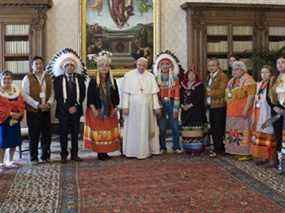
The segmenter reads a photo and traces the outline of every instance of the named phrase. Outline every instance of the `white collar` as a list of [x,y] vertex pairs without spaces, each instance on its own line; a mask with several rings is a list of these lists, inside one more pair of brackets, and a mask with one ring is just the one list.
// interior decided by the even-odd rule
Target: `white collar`
[[144,75],[147,71],[146,69],[142,74],[137,68],[137,73],[140,75]]
[[12,85],[12,91],[13,93],[11,94],[7,93],[1,86],[0,89],[0,94],[1,96],[9,99],[13,99],[17,98],[20,94],[20,90],[14,85]]

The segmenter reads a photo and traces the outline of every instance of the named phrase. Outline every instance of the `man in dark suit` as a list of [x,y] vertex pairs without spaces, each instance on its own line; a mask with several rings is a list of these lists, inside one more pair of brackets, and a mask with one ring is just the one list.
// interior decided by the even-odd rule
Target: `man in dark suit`
[[56,77],[54,81],[54,93],[55,99],[57,103],[56,108],[56,116],[59,120],[60,131],[61,157],[62,163],[66,163],[68,154],[67,148],[68,146],[68,134],[70,130],[71,136],[71,160],[77,161],[81,161],[81,158],[78,157],[78,137],[80,126],[80,118],[83,114],[83,109],[82,104],[85,98],[86,89],[83,76],[76,72],[77,65],[77,61],[71,57],[67,57],[61,62],[61,67],[64,73]]

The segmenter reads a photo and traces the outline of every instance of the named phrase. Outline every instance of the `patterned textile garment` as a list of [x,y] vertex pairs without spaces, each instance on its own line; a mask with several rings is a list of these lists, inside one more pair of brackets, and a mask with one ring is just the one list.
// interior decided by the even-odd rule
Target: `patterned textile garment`
[[267,128],[262,128],[262,126],[267,120],[271,118],[271,109],[267,101],[267,95],[269,87],[269,83],[270,82],[267,81],[258,83],[257,87],[257,91],[254,102],[252,122],[253,122],[252,129],[252,141],[250,149],[250,152],[253,157],[264,160],[272,160],[276,154],[276,141],[274,137],[274,133],[273,126],[270,124]]
[[184,150],[188,151],[191,153],[198,153],[202,152],[204,148],[203,139],[204,134],[203,129],[205,122],[206,124],[205,105],[204,103],[205,99],[205,91],[203,83],[200,81],[195,81],[192,86],[186,85],[182,82],[181,93],[181,105],[191,107],[187,110],[184,110],[182,106],[181,120],[182,122],[182,137],[183,141],[182,142]]
[[[277,146],[278,154],[277,152],[278,164],[278,169],[279,171],[284,173],[285,171],[285,117],[283,113],[278,113],[275,117],[279,114],[280,118],[280,119],[276,121],[275,126],[275,134],[277,141]],[[270,98],[274,108],[274,105],[278,107],[283,110],[285,109],[285,73],[279,73],[278,77],[271,90]],[[282,126],[282,132],[281,130],[280,126],[281,128]]]
[[172,131],[172,134],[173,150],[180,150],[179,135],[179,123],[177,118],[174,118],[173,113],[178,113],[180,108],[180,86],[179,81],[177,76],[174,76],[172,80],[169,74],[167,75],[162,75],[158,78],[157,79],[158,85],[160,90],[158,95],[162,108],[162,115],[158,120],[159,128],[160,132],[159,136],[160,142],[160,149],[163,150],[167,150],[166,145],[166,139],[165,137],[168,123]]
[[187,87],[182,84],[181,93],[181,105],[190,105],[190,108],[187,110],[182,110],[181,120],[182,122],[182,126],[186,126],[193,127],[203,126],[206,121],[205,110],[206,112],[204,100],[205,102],[205,91],[203,83],[200,80],[199,82],[195,82],[192,86],[188,87]]
[[10,115],[12,111],[13,112],[19,112],[23,113],[25,107],[23,98],[20,94],[19,90],[15,87],[13,87],[13,94],[7,94],[3,91],[0,91],[0,149],[13,148],[20,145],[21,144],[20,125],[20,121],[12,119]]
[[161,116],[158,117],[160,149],[162,154],[165,151],[167,151],[166,140],[167,129],[170,128],[172,133],[172,149],[178,153],[181,153],[181,150],[179,141],[180,137],[178,117],[180,109],[180,94],[179,73],[181,70],[178,59],[174,54],[167,50],[167,51],[159,53],[156,58],[153,67],[153,72],[156,78],[157,83],[159,87],[159,92],[158,96],[160,101],[161,109]]
[[161,76],[161,81],[157,80],[158,81],[159,89],[160,89],[159,94],[159,99],[162,100],[166,99],[167,101],[172,100],[174,101],[174,111],[178,112],[180,107],[180,87],[179,80],[176,78],[174,78],[173,86],[169,85],[169,81],[168,77]]
[[256,84],[254,80],[248,73],[244,73],[241,78],[237,79],[232,78],[228,83],[226,91],[227,110],[226,129],[226,137],[224,142],[225,146],[225,151],[230,154],[243,155],[250,155],[250,142],[251,138],[250,131],[250,123],[251,119],[250,116],[253,109],[249,109],[249,112],[245,118],[242,114],[244,109],[247,103],[249,96],[254,96],[256,89]]
[[[106,82],[106,88],[101,84],[97,86],[96,80],[93,78],[90,82],[88,87],[87,100],[86,119],[84,129],[84,141],[85,147],[94,151],[98,153],[106,153],[115,151],[120,149],[120,142],[119,125],[117,115],[115,108],[119,103],[119,96],[116,82],[114,79],[114,87],[110,81]],[[90,105],[94,105],[99,114],[97,117],[94,116]]]

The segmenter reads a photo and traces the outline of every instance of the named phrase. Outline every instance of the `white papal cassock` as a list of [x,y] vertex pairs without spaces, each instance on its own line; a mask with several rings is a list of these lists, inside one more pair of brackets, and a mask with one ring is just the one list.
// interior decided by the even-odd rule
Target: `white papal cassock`
[[152,154],[159,154],[160,150],[159,141],[159,131],[154,110],[160,108],[157,95],[159,91],[154,75],[147,71],[141,74],[137,69],[129,72],[125,74],[123,84],[122,93],[123,91],[122,109],[129,109],[129,114],[124,117],[123,149],[123,154],[128,157],[135,157],[139,159],[143,159],[148,157]]

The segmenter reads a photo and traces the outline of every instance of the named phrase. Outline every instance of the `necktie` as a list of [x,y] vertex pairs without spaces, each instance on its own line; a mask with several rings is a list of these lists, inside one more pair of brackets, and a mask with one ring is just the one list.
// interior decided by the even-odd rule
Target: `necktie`
[[73,85],[74,84],[74,80],[73,75],[69,75],[68,78],[68,86],[70,90],[71,91],[72,91]]
[[73,80],[73,75],[69,75],[68,77],[68,81],[71,83],[73,83],[74,79]]
[[71,101],[72,102],[76,101],[76,86],[75,84],[73,75],[69,75],[68,78],[68,97]]

